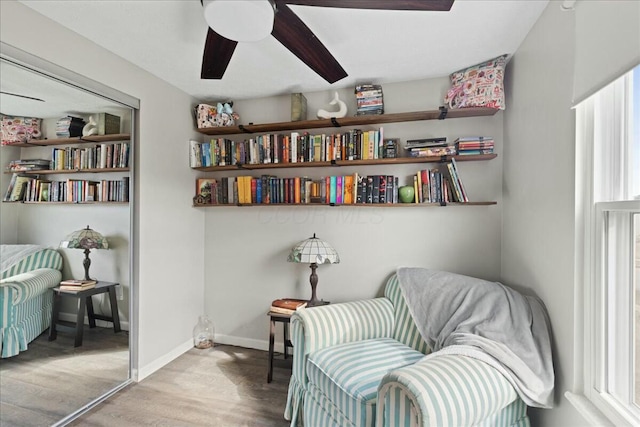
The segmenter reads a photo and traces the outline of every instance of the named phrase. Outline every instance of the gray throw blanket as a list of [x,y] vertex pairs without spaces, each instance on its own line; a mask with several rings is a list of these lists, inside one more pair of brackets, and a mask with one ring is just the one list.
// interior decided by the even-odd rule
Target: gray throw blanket
[[504,375],[527,405],[544,408],[551,408],[553,404],[554,373],[553,369],[548,316],[542,302],[533,297],[525,296],[501,284],[452,273],[419,268],[398,268],[397,274],[402,292],[420,333],[433,352],[429,357],[436,357],[442,354],[460,354],[481,360],[491,365]]

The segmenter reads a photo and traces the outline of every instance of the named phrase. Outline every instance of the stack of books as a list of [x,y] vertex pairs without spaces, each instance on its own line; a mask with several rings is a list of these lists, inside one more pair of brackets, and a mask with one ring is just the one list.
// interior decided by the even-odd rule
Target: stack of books
[[78,291],[94,288],[97,282],[94,280],[88,280],[71,279],[60,282],[60,287],[59,285],[60,290],[77,292]]
[[82,130],[85,125],[85,121],[81,118],[69,116],[67,116],[58,120],[56,124],[56,134],[57,138],[64,138],[77,137],[82,135]]
[[420,170],[413,178],[415,194],[415,203],[443,203],[454,202],[463,203],[470,202],[467,193],[458,173],[456,162],[453,157],[450,162],[440,164],[439,166],[428,170]]
[[455,144],[459,155],[468,155],[491,154],[494,152],[494,141],[492,137],[474,136],[455,139]]
[[356,115],[384,114],[382,87],[380,85],[366,84],[355,86],[355,90],[357,105],[357,110]]
[[19,160],[11,160],[6,170],[15,172],[20,171],[46,170],[50,169],[50,161],[45,159],[23,159]]
[[410,157],[428,157],[439,156],[456,155],[456,147],[447,144],[447,137],[437,137],[435,138],[428,138],[407,140],[405,147]]
[[297,310],[304,308],[309,301],[300,299],[285,298],[283,299],[278,299],[273,301],[270,308],[270,312],[275,313],[291,315]]

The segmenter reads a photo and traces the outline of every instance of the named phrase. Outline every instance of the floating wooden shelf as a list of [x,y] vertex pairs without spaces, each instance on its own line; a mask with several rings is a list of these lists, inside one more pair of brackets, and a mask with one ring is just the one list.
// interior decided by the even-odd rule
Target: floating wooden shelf
[[368,125],[442,119],[488,116],[494,115],[499,110],[482,107],[476,107],[448,110],[442,106],[439,110],[373,115],[326,119],[260,124],[252,124],[224,127],[217,127],[196,129],[198,132],[207,135],[228,135],[248,133],[259,133],[311,129]]
[[98,201],[76,202],[65,202],[67,201],[59,202],[47,202],[41,201],[43,202],[27,201],[3,201],[3,203],[11,203],[32,204],[36,204],[59,205],[94,205],[98,204],[103,205],[128,205],[130,202],[106,201]]
[[6,171],[3,173],[8,174],[17,173],[21,175],[50,175],[65,174],[88,173],[99,173],[122,172],[129,172],[130,169],[128,168],[102,168],[82,169],[60,170],[42,170],[20,171]]
[[193,205],[193,207],[202,208],[208,208],[212,207],[216,208],[233,207],[317,207],[321,206],[336,207],[376,208],[422,208],[448,206],[485,206],[498,204],[496,201],[487,201],[483,202],[448,203],[445,204],[435,203],[392,203],[340,204],[316,203],[302,203],[298,204],[280,203],[252,204],[213,204]]
[[457,161],[484,161],[496,158],[497,154],[470,155],[441,156],[437,157],[409,157],[361,160],[340,160],[333,162],[306,162],[267,164],[246,164],[221,166],[199,167],[192,168],[200,171],[211,172],[241,170],[293,168],[310,167],[343,167],[347,166],[384,165],[412,164],[419,163],[432,163],[445,162],[449,161],[453,158]]
[[131,138],[130,134],[111,134],[107,135],[95,135],[83,137],[63,138],[45,139],[41,140],[33,139],[26,143],[6,145],[6,147],[27,147],[50,146],[70,144],[100,143],[105,142],[124,141],[132,139]]

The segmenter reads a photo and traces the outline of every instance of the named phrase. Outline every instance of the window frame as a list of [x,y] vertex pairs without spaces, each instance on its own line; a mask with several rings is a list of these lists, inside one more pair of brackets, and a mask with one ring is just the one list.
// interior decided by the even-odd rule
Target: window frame
[[[633,101],[629,95],[632,89],[633,77],[631,72],[623,76],[623,91],[615,93],[616,101],[615,108],[598,111],[598,100],[595,95],[577,105],[576,124],[576,232],[575,236],[576,320],[574,387],[579,394],[569,392],[565,395],[593,423],[602,424],[602,415],[616,425],[640,425],[640,408],[633,401],[635,378],[628,382],[629,389],[622,394],[632,400],[625,402],[608,391],[609,377],[612,373],[607,367],[609,353],[604,346],[608,343],[607,332],[607,273],[605,259],[607,252],[609,214],[625,212],[632,218],[633,213],[640,213],[640,200],[596,201],[596,193],[601,199],[603,186],[594,176],[596,171],[595,160],[600,153],[596,153],[596,139],[603,134],[602,122],[606,121],[604,131],[611,140],[632,137],[631,125],[627,119],[630,115]],[[633,342],[635,330],[634,307],[630,302],[629,340],[626,357],[630,359],[629,368],[633,374],[634,348]],[[616,166],[605,166],[605,172],[617,172]],[[622,183],[612,177],[611,182],[614,186]],[[627,248],[627,254],[633,253],[633,246]],[[631,282],[631,291],[635,292],[635,285]],[[633,219],[626,222],[633,228]],[[615,311],[619,317],[625,313]],[[616,108],[622,104],[625,108]]]

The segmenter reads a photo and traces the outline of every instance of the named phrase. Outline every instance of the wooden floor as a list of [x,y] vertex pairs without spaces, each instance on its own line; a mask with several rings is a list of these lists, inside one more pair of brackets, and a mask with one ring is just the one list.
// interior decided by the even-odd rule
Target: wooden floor
[[0,426],[9,427],[50,426],[117,386],[128,378],[129,358],[127,332],[114,333],[112,328],[99,328],[91,329],[85,327],[82,347],[74,348],[74,333],[60,330],[55,341],[48,342],[48,331],[41,335],[28,345],[28,350],[10,358],[0,359]]
[[237,347],[220,345],[206,350],[192,349],[139,383],[129,386],[71,424],[75,426],[205,426],[237,427],[242,426],[288,426],[283,416],[290,373],[290,368],[276,366],[272,382],[267,384],[267,352]]

